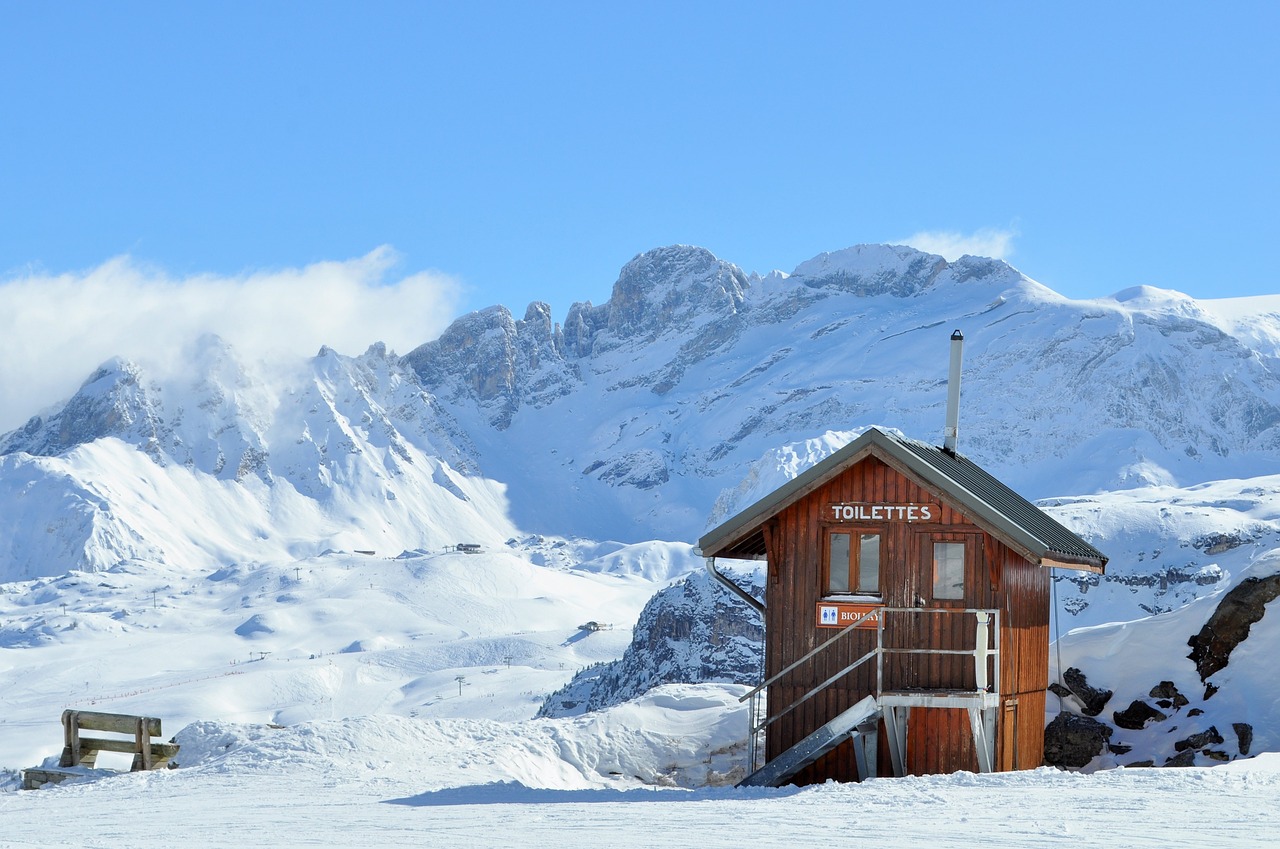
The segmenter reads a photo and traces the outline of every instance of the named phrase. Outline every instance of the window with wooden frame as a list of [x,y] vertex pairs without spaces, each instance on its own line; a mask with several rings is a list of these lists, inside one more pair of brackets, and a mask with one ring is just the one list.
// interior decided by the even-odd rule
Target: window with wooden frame
[[965,542],[935,541],[932,547],[932,565],[933,587],[932,595],[934,599],[963,599],[965,595]]
[[833,531],[829,531],[824,588],[827,595],[848,594],[880,594],[880,552],[881,534],[877,531]]

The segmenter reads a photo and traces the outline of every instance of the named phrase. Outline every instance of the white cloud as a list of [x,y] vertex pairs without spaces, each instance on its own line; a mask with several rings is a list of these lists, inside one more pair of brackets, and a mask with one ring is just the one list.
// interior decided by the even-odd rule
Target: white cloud
[[968,234],[951,231],[928,231],[918,232],[898,242],[929,253],[940,255],[949,261],[953,261],[966,254],[1007,260],[1013,253],[1013,240],[1019,234],[1012,229],[984,228]]
[[209,275],[175,278],[122,256],[86,272],[56,275],[27,274],[0,281],[0,433],[8,432],[45,407],[69,397],[98,364],[117,354],[160,369],[177,360],[183,349],[202,333],[213,332],[227,340],[245,360],[311,356],[324,344],[346,354],[358,354],[379,340],[400,353],[437,336],[452,317],[459,298],[459,283],[445,275],[427,271],[394,279],[395,251],[383,246],[360,258],[314,264],[303,268],[249,273],[235,277]]

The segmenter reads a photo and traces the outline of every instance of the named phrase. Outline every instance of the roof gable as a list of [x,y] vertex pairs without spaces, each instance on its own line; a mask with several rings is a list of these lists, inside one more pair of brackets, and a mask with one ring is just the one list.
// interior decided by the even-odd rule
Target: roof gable
[[970,518],[974,523],[1038,565],[1104,571],[1106,556],[967,458],[923,442],[907,439],[873,427],[838,451],[704,535],[698,542],[703,555],[744,559],[762,559],[765,553],[764,524],[786,508],[868,457],[874,455],[899,472],[939,492],[954,507]]

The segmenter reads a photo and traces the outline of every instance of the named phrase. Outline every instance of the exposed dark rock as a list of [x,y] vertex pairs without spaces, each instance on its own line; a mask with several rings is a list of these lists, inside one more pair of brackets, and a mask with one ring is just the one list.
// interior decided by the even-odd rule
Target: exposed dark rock
[[1203,699],[1206,701],[1219,691],[1219,687],[1212,683],[1208,683],[1207,682]]
[[597,461],[583,470],[584,475],[603,469],[599,476],[600,480],[616,485],[632,486],[642,490],[654,488],[669,481],[670,472],[666,457],[655,451],[646,449],[617,457],[608,463]]
[[1188,699],[1179,692],[1173,681],[1162,681],[1150,690],[1149,695],[1153,698],[1158,699],[1157,703],[1159,707],[1177,709],[1189,704]]
[[1120,744],[1109,744],[1107,747],[1110,752],[1115,755],[1122,755],[1127,754],[1134,748],[1130,745]]
[[1123,765],[1128,768],[1145,768],[1154,767],[1154,761],[1149,759],[1138,761]]
[[1212,726],[1204,732],[1195,734],[1174,743],[1175,751],[1181,752],[1190,749],[1202,749],[1212,744],[1220,744],[1225,741],[1216,728]]
[[1074,696],[1082,705],[1081,712],[1087,716],[1096,716],[1101,712],[1113,694],[1111,690],[1096,688],[1088,684],[1084,673],[1076,667],[1069,667],[1063,675],[1064,686],[1053,681],[1049,686],[1049,690],[1060,697]]
[[1230,756],[1227,752],[1220,750],[1205,749],[1201,752],[1204,756],[1212,760],[1222,762],[1226,762],[1230,760]]
[[1186,750],[1165,760],[1164,766],[1169,767],[1190,767],[1195,765],[1195,750]]
[[1238,745],[1238,750],[1241,756],[1247,756],[1250,750],[1253,737],[1253,728],[1249,723],[1233,723],[1233,729],[1237,737]]
[[1134,700],[1128,707],[1121,711],[1113,711],[1113,719],[1116,726],[1131,730],[1139,730],[1143,728],[1151,721],[1162,721],[1168,718],[1166,714],[1140,700]]
[[1187,716],[1192,717],[1199,716],[1204,714],[1203,710],[1199,708],[1193,708],[1187,712]]
[[1076,769],[1084,767],[1094,758],[1102,753],[1114,731],[1110,726],[1093,718],[1065,712],[1055,717],[1045,729],[1045,763],[1052,766]]
[[1225,552],[1253,541],[1253,538],[1239,531],[1229,533],[1215,533],[1207,534],[1192,540],[1191,545],[1195,548],[1202,550],[1207,554],[1213,555]]
[[[1265,612],[1265,605],[1280,595],[1280,573],[1263,578],[1251,577],[1241,582],[1226,594],[1200,632],[1188,640],[1191,651],[1188,656],[1195,664],[1201,680],[1205,681],[1213,674],[1228,665],[1231,652],[1247,638],[1252,624],[1260,620]],[[1206,699],[1211,695],[1206,691]]]

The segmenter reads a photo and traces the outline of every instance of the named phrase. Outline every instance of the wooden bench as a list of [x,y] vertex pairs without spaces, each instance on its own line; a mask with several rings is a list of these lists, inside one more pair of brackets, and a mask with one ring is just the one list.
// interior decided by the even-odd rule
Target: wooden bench
[[[150,738],[162,735],[160,718],[86,711],[65,710],[62,716],[64,731],[64,747],[60,761],[60,767],[94,767],[99,750],[134,754],[131,772],[165,767],[178,752],[179,746],[173,743],[152,742]],[[82,730],[132,735],[132,739],[89,737],[82,736]]]

